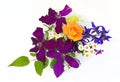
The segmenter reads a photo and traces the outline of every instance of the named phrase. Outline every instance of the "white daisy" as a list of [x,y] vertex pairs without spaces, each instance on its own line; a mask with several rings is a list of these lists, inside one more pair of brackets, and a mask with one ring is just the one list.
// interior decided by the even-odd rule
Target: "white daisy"
[[85,51],[89,51],[90,47],[89,45],[85,45],[84,48]]
[[89,52],[90,54],[94,54],[94,49],[90,49]]
[[84,48],[83,45],[79,45],[78,48],[81,52]]
[[84,55],[87,59],[90,55],[90,53],[89,52],[85,52]]

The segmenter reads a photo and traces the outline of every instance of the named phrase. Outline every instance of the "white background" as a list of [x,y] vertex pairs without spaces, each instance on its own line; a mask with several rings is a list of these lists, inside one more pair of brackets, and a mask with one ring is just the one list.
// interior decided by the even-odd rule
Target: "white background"
[[[119,0],[0,0],[0,82],[23,82],[28,81],[33,82],[62,82],[67,81],[72,82],[120,82],[120,30],[119,32],[120,24],[120,16],[119,8],[120,8],[119,4]],[[49,7],[51,7],[55,9],[61,9],[66,5],[64,4],[68,4],[71,8],[72,7],[74,11],[78,14],[86,16],[90,20],[95,22],[95,24],[99,25],[103,25],[107,28],[105,29],[110,29],[110,35],[113,37],[110,42],[106,42],[106,44],[100,47],[105,50],[103,54],[101,55],[96,56],[89,59],[85,59],[85,62],[77,69],[72,69],[63,73],[61,77],[57,78],[55,76],[52,70],[48,68],[44,70],[42,77],[41,77],[35,73],[33,61],[28,66],[19,68],[15,67],[8,67],[8,66],[13,60],[22,55],[29,56],[29,50],[32,46],[32,41],[31,43],[30,37],[32,36],[32,32],[37,28],[35,27],[41,26],[41,24],[38,19],[39,19],[39,17],[46,14]]]

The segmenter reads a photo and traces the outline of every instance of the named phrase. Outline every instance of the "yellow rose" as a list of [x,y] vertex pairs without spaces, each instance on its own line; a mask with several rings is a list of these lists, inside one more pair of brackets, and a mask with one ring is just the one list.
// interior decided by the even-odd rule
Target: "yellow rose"
[[77,41],[82,39],[82,35],[83,31],[84,31],[82,26],[79,25],[75,22],[69,22],[71,23],[67,23],[66,25],[63,25],[62,30],[63,28],[63,33],[70,39],[74,41]]

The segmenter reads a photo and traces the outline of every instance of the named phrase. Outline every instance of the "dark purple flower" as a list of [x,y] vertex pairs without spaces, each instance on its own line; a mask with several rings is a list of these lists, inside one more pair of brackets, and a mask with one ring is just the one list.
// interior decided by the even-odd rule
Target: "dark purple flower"
[[38,52],[39,48],[40,49],[42,41],[44,37],[43,29],[39,27],[33,32],[33,36],[35,36],[35,38],[33,37],[31,38],[33,43],[34,46],[35,44],[35,47],[30,49],[30,52]]
[[100,49],[101,50],[96,50],[95,48],[96,55],[101,54],[103,53],[101,52],[105,51]]
[[60,38],[61,39],[57,39],[57,50],[59,51],[54,50],[47,52],[47,56],[51,58],[56,58],[57,60],[57,61],[54,66],[54,72],[56,76],[57,77],[58,77],[62,74],[64,70],[63,71],[64,64],[63,66],[64,59],[71,67],[76,68],[80,67],[79,66],[79,63],[77,59],[74,59],[74,58],[67,55],[67,53],[69,53],[73,47],[74,45],[74,43],[70,40],[64,41]]
[[58,13],[54,10],[51,8],[49,8],[48,13],[48,15],[44,16],[42,16],[39,20],[43,22],[44,23],[48,24],[49,25],[56,23],[55,31],[58,33],[61,33],[62,31],[62,24],[66,24],[66,21],[64,17],[62,16],[65,16],[69,14],[72,10],[68,5],[66,5],[63,10],[62,10]]
[[[43,29],[39,27],[40,28],[38,28],[33,32],[33,36],[35,36],[31,38],[33,42],[33,45],[36,45],[34,47],[30,49],[30,52],[34,52],[38,55],[36,55],[37,60],[41,60],[43,62],[47,61],[46,60],[46,49],[49,51],[54,50],[56,46],[56,42],[55,41],[51,39],[51,40],[46,41],[43,39],[44,37]],[[35,38],[34,39],[34,37],[35,37]]]
[[[30,52],[34,52],[38,55],[36,55],[37,60],[42,60],[40,61],[45,62],[46,61],[45,52],[46,54],[45,50],[42,45],[44,36],[43,29],[39,27],[33,32],[33,36],[35,36],[31,38],[33,42],[33,46],[34,45],[36,46],[32,48],[31,47]],[[35,37],[35,38],[34,39],[34,37]]]

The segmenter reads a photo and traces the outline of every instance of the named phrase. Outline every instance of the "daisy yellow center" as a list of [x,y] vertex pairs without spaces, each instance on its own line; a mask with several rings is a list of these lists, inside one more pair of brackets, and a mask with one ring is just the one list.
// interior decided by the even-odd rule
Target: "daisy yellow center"
[[84,55],[87,57],[89,57],[89,54]]

